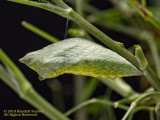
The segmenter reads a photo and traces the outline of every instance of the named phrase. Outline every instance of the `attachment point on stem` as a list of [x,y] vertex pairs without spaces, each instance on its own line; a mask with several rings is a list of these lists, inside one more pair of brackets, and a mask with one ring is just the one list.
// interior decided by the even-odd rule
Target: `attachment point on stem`
[[119,102],[115,102],[114,104],[114,108],[118,108],[119,104]]

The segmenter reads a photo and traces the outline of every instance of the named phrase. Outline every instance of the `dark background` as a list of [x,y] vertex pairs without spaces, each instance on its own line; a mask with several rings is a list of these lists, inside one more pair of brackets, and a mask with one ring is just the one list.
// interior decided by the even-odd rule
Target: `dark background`
[[[22,57],[27,53],[36,50],[40,49],[50,44],[51,43],[38,36],[22,27],[21,25],[21,21],[25,20],[42,29],[60,39],[64,39],[64,33],[66,25],[66,19],[63,18],[55,14],[36,8],[23,5],[5,1],[1,0],[0,3],[0,46],[7,54],[18,66],[23,72],[28,79],[33,85],[36,90],[46,99],[52,104],[51,94],[50,90],[47,85],[45,81],[39,81],[37,73],[33,71],[24,65],[17,60]],[[13,91],[7,85],[0,81],[0,119],[8,120],[12,118],[2,118],[3,114],[3,110],[8,110],[19,109],[21,110],[36,109],[24,101],[20,99],[18,95]],[[72,75],[64,75],[59,77],[63,85],[63,91],[67,108],[68,109],[72,107],[73,93]],[[107,0],[92,0],[91,4],[92,4],[100,9],[105,9],[112,6]],[[123,36],[111,31],[102,30],[117,41],[124,41],[128,36]],[[98,91],[96,91],[95,96],[102,95],[104,94],[105,86],[101,84],[98,88]],[[44,115],[38,115],[37,120],[48,120]],[[125,41],[125,45],[129,47],[133,44],[133,42],[127,43]],[[116,94],[112,97],[115,100],[121,97]],[[122,117],[121,110],[117,112],[121,112],[117,115],[121,118]],[[27,118],[25,119],[31,119],[31,117]],[[136,85],[134,89],[137,89]],[[16,119],[18,118],[13,118]],[[24,119],[26,118],[21,118]]]

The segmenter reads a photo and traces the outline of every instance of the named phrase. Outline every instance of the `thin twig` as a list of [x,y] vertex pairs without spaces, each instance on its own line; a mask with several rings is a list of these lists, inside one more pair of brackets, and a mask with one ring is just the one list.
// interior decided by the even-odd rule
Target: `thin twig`
[[[93,99],[88,100],[76,106],[65,113],[66,116],[68,116],[74,112],[82,108],[83,107],[88,106],[86,105],[97,103],[102,104],[109,105],[114,107],[114,103],[110,101],[98,99],[93,98]],[[117,107],[124,110],[128,110],[129,107],[124,105],[121,105],[121,104]]]

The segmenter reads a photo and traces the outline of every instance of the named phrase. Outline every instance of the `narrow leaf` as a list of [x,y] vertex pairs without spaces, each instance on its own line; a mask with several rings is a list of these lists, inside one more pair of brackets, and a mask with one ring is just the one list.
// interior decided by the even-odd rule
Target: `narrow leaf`
[[119,55],[116,53],[108,49],[93,42],[84,39],[78,38],[74,38],[70,39],[64,40],[63,41],[56,43],[50,45],[40,50],[33,52],[29,53],[24,57],[20,60],[20,61],[28,66],[39,74],[41,80],[48,78],[52,78],[61,75],[65,73],[69,73],[73,74],[90,76],[94,77],[103,78],[107,78],[124,77],[129,76],[142,75],[142,73],[134,66],[124,58]]

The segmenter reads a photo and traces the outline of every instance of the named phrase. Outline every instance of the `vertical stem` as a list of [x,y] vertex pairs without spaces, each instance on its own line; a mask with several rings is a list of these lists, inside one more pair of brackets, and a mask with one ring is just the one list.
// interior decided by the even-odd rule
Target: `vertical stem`
[[160,75],[160,58],[158,50],[154,39],[152,39],[154,38],[150,39],[147,41],[150,47],[152,54],[155,65],[158,75],[159,77]]
[[79,15],[83,16],[83,0],[76,0],[76,11]]
[[[75,103],[76,105],[80,103],[82,99],[82,96],[84,87],[85,77],[83,76],[78,75],[74,75],[74,80],[75,94],[74,92],[75,96],[75,99],[74,97]],[[86,116],[85,111],[87,110],[84,109],[82,109],[76,112],[74,118],[75,116],[75,120],[86,120]]]
[[[154,86],[155,89],[156,87],[156,90],[160,91],[160,86],[159,88],[160,84],[160,79],[158,77],[150,67],[148,66],[146,70],[145,69],[143,75],[144,73],[144,75],[150,83],[153,87]],[[154,80],[155,79],[157,80]]]
[[143,7],[146,7],[147,3],[146,0],[141,0],[141,3]]
[[[114,103],[111,101],[99,99],[93,98],[92,99],[85,101],[74,107],[66,112],[65,115],[68,116],[75,112],[76,111],[82,108],[83,107],[88,106],[86,105],[97,103],[106,105],[113,106],[114,108]],[[128,106],[119,104],[120,105],[116,107],[122,109],[126,111],[130,108]]]
[[153,111],[149,111],[150,116],[150,120],[154,120],[154,118]]

